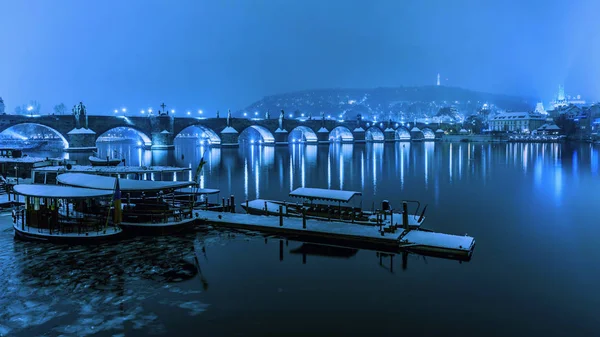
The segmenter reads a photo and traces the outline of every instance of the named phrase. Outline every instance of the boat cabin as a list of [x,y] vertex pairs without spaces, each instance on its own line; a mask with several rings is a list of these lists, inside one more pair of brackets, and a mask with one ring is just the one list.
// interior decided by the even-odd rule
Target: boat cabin
[[[191,199],[181,199],[176,197],[175,191],[196,184],[189,181],[155,181],[124,179],[118,179],[122,202],[122,223],[164,223],[176,221],[192,217],[193,204]],[[62,185],[108,191],[115,191],[117,178],[81,173],[65,173],[57,176],[57,182]]]
[[[347,205],[342,205],[342,203],[347,204],[356,196],[361,196],[362,192],[353,191],[312,188],[299,188],[289,193],[289,196],[292,197],[305,199],[303,206],[307,208],[306,213],[313,215],[320,215],[325,217],[330,216],[337,218],[351,218],[353,215],[358,217],[362,210],[360,207],[354,207]],[[315,201],[326,201],[319,203]]]
[[13,222],[16,236],[21,238],[45,241],[71,241],[84,238],[99,239],[118,234],[122,230],[108,222],[113,192],[109,191],[63,186],[56,186],[33,184],[20,184],[14,186],[14,192],[19,196],[24,196],[24,207],[18,206],[13,212]]

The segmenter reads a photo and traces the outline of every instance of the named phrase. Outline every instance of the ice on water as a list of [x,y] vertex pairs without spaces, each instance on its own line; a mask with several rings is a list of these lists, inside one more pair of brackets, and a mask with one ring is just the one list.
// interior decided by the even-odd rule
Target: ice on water
[[[3,281],[0,286],[0,336],[6,336],[22,333],[40,335],[53,328],[53,335],[78,336],[89,336],[102,331],[118,334],[127,325],[139,329],[164,330],[161,319],[148,304],[148,298],[153,303],[184,311],[191,316],[199,315],[209,307],[200,300],[202,289],[200,271],[195,261],[202,245],[197,243],[195,234],[183,239],[167,237],[136,239],[93,247],[68,247],[13,240],[12,230],[0,229],[0,277]],[[216,243],[219,239],[211,239]]]

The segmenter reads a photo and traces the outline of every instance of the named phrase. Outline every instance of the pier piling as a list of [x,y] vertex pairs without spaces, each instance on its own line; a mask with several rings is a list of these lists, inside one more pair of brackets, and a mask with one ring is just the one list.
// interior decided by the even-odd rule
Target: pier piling
[[264,204],[264,208],[265,216],[268,216],[268,208],[267,201],[265,201]]
[[231,213],[235,213],[235,199],[234,195],[231,195],[230,198],[231,202],[230,203],[231,210],[230,208]]
[[304,207],[302,210],[302,219],[303,229],[306,229],[306,210]]
[[246,213],[250,214],[249,213],[249,201],[250,200],[246,199]]
[[283,225],[283,206],[281,205],[279,205],[279,226],[282,227]]

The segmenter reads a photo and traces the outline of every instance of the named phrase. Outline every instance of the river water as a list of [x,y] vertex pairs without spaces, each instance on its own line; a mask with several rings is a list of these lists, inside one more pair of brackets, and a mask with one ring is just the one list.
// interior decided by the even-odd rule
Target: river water
[[[317,250],[308,244],[248,233],[201,229],[186,235],[130,239],[97,247],[67,247],[15,241],[9,225],[0,229],[0,336],[143,336],[147,335],[210,336],[597,336],[600,273],[598,192],[600,188],[598,147],[587,144],[512,144],[416,143],[272,147],[251,147],[207,150],[188,141],[178,141],[175,151],[147,152],[127,143],[100,145],[100,155],[116,151],[124,156],[128,165],[173,165],[195,167],[204,152],[208,162],[201,177],[204,187],[221,189],[221,196],[235,195],[238,204],[247,198],[286,199],[290,189],[304,186],[363,191],[363,207],[377,207],[383,198],[398,206],[402,199],[418,200],[428,205],[426,226],[437,231],[474,236],[478,243],[471,261],[465,262],[410,255],[404,267],[401,258],[379,257],[376,251],[344,249]],[[88,156],[69,154],[72,159]]]

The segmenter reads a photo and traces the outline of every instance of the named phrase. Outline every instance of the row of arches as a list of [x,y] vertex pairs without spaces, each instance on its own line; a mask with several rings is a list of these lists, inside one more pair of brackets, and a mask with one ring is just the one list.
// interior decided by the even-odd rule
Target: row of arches
[[[143,132],[132,127],[118,127],[109,130],[97,136],[97,141],[106,141],[123,138],[137,140],[137,145],[152,146],[152,139]],[[186,128],[176,135],[175,139],[196,139],[202,145],[221,145],[221,137],[213,130],[202,125],[194,125]],[[239,135],[239,144],[262,144],[267,145],[275,143],[275,137],[271,131],[262,126],[252,125],[243,130]],[[24,123],[4,129],[0,134],[26,138],[32,132],[18,132],[19,128],[31,126],[46,128],[54,135],[54,139],[59,139],[65,148],[70,147],[67,139],[59,132],[47,126],[33,123]],[[317,143],[319,138],[314,130],[306,126],[298,126],[288,133],[288,143]],[[328,141],[333,142],[349,143],[354,141],[353,131],[344,126],[338,126],[330,131],[322,129],[318,132],[328,132]],[[380,128],[371,126],[365,130],[365,140],[369,142],[382,142],[386,139],[384,133]],[[399,126],[394,132],[396,141],[410,141],[413,137],[408,129]],[[425,128],[416,133],[419,139],[431,140],[436,138],[432,129]]]

